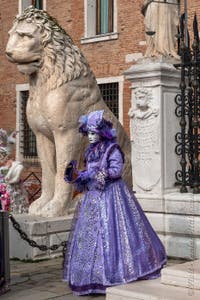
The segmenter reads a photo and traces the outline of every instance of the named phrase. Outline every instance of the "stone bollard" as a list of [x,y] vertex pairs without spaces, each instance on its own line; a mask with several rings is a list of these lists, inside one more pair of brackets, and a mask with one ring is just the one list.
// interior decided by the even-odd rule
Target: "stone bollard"
[[8,212],[2,211],[0,211],[0,295],[6,292],[10,288],[8,288],[10,281],[10,272],[9,253],[9,220],[8,222],[9,217]]

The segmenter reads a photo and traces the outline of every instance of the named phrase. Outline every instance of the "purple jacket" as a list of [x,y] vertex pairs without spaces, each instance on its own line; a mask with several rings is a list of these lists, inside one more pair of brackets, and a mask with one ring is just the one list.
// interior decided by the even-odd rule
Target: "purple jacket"
[[100,142],[95,145],[91,145],[86,149],[85,154],[85,158],[86,170],[79,172],[79,175],[75,182],[75,188],[80,191],[94,190],[98,189],[103,191],[106,187],[106,186],[117,179],[121,178],[123,170],[124,156],[119,146],[114,142]]

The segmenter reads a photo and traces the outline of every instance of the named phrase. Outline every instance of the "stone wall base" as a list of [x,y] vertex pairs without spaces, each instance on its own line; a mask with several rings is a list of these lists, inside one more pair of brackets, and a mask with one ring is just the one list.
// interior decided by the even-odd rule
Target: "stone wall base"
[[[25,214],[20,215],[14,215],[14,217],[20,225],[22,230],[26,232],[29,238],[40,244],[48,246],[52,246],[54,244],[58,244],[62,241],[67,241],[69,234],[71,224],[72,216],[68,216],[52,218],[46,218],[35,216],[36,217]],[[55,251],[47,250],[49,251],[41,251],[37,248],[32,248],[27,242],[22,239],[17,231],[13,227],[10,220],[9,228],[10,234],[10,258],[17,258],[21,260],[36,260],[54,258],[62,255],[62,247],[61,247]]]
[[192,260],[196,259],[200,259],[200,195],[195,195],[191,193],[183,194],[176,192],[167,193],[162,199],[158,199],[152,195],[150,198],[148,195],[136,195],[141,205],[154,229],[157,233],[165,246],[168,257],[174,257]]

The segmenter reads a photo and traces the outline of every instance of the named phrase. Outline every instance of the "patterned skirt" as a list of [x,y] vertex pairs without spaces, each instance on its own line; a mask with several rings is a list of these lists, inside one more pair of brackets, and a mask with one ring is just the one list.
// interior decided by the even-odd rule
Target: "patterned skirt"
[[140,279],[150,279],[157,278],[160,274],[160,270],[166,262],[166,254],[163,245],[147,219],[132,191],[127,186],[123,180],[121,179],[109,184],[104,191],[93,190],[87,191],[77,206],[72,224],[72,228],[65,259],[63,275],[64,281],[67,281],[73,292],[78,295],[94,293],[105,293],[106,287],[123,284]]

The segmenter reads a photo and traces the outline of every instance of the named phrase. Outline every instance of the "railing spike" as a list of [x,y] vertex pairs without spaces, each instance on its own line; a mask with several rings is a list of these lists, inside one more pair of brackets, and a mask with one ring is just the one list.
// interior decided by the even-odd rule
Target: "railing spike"
[[199,34],[198,25],[197,16],[195,12],[194,21],[193,19],[193,24],[194,38],[197,42],[199,45]]

